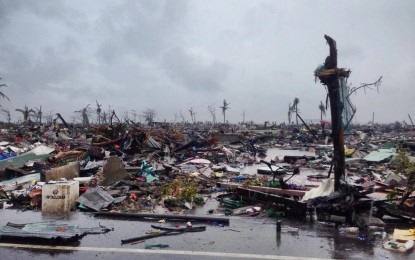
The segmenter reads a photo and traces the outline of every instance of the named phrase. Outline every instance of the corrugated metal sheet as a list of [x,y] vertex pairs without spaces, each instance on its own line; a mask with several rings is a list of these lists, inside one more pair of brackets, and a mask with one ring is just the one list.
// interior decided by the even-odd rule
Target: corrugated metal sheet
[[366,161],[371,162],[380,162],[389,159],[393,156],[397,154],[392,151],[393,150],[384,149],[377,151],[370,152],[366,157],[362,158]]
[[41,222],[35,223],[17,224],[8,222],[5,226],[0,229],[0,238],[28,238],[55,239],[70,240],[83,238],[82,237],[87,234],[102,234],[110,231],[111,230],[103,226],[88,228],[80,228],[76,225],[72,225],[63,223],[49,222]]
[[161,149],[162,146],[153,138],[150,136],[147,141],[147,146],[151,148],[160,149]]
[[96,211],[101,211],[102,209],[107,207],[114,202],[114,198],[109,194],[105,191],[99,187],[91,187],[81,196],[77,199],[77,202],[84,204],[83,205]]

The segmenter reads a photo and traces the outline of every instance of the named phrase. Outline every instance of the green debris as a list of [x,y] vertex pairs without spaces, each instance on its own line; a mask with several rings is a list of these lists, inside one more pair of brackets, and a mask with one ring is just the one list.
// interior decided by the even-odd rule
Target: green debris
[[146,244],[145,249],[162,248],[168,248],[169,246],[170,245],[162,244],[149,244],[151,245],[147,245]]
[[195,198],[198,190],[197,188],[198,186],[195,182],[191,180],[177,179],[175,181],[166,187],[162,189],[162,194],[166,196],[173,196],[178,201],[194,201]]
[[318,65],[314,72],[315,74],[326,69],[324,64],[319,64],[321,65]]
[[224,209],[225,215],[229,215],[233,214],[233,209],[235,209],[243,207],[247,204],[242,201],[241,199],[240,201],[229,199],[231,198],[225,198],[224,200],[223,198]]
[[257,178],[249,180],[245,182],[244,187],[245,185],[248,186],[259,186],[264,187],[268,185],[268,180],[264,178],[258,177]]
[[137,175],[140,176],[145,176],[152,175],[154,173],[154,169],[151,164],[147,164],[147,163],[144,159],[141,164],[140,170]]
[[151,174],[148,174],[146,177],[146,182],[149,183],[150,183],[156,180],[160,180],[159,179],[158,177]]

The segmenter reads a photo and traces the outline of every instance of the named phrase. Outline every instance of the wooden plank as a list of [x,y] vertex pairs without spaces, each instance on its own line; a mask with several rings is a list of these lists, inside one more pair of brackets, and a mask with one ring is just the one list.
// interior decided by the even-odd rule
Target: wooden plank
[[276,188],[267,187],[255,186],[244,186],[241,184],[235,183],[231,183],[217,182],[217,185],[224,188],[231,189],[236,189],[239,187],[247,188],[249,189],[258,191],[271,194],[284,195],[292,196],[303,197],[306,192],[306,191],[297,190],[293,190]]
[[215,222],[227,224],[229,224],[229,220],[228,218],[224,218],[208,216],[204,216],[182,215],[170,215],[166,214],[138,213],[127,213],[107,212],[97,212],[93,214],[96,217],[102,216],[100,217],[118,218],[141,219],[145,218],[164,219],[183,220],[190,221],[195,220],[193,221]]
[[305,213],[307,209],[307,203],[294,200],[294,199],[284,197],[272,194],[262,192],[246,188],[238,187],[236,190],[236,192],[246,197],[253,198],[259,200],[272,202],[284,204],[286,206],[296,211],[303,212],[305,217]]

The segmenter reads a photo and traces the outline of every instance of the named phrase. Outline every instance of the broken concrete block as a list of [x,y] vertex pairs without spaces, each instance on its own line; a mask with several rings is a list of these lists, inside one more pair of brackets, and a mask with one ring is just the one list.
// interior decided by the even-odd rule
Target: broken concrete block
[[108,158],[107,162],[103,168],[102,177],[102,179],[99,185],[108,186],[112,185],[118,181],[129,179],[130,176],[126,170],[120,158],[116,157],[112,157]]

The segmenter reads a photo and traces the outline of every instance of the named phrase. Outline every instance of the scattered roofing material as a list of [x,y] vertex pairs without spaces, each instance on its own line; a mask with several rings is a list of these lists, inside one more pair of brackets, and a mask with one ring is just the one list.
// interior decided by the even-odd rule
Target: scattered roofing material
[[394,149],[380,149],[377,151],[373,151],[370,153],[365,157],[363,159],[368,162],[381,162],[390,159],[391,157],[396,155],[396,152],[395,154]]
[[88,228],[81,228],[76,225],[67,224],[63,223],[49,222],[43,222],[20,224],[10,223],[10,222],[0,229],[0,238],[3,239],[8,238],[31,239],[35,238],[52,240],[59,239],[64,241],[73,240],[77,240],[81,238],[87,234],[101,234],[106,233],[111,230],[103,226]]
[[54,150],[55,149],[42,145],[41,145],[26,153],[19,155],[15,157],[3,160],[0,161],[0,169],[2,169],[8,167],[22,167],[27,162],[33,160],[40,160],[48,158],[50,155]]
[[88,189],[84,194],[80,196],[77,200],[78,203],[82,203],[83,205],[96,211],[101,211],[102,209],[107,207],[114,202],[114,198],[109,194],[98,186],[99,187],[93,187]]
[[35,174],[31,174],[19,177],[9,180],[1,181],[0,183],[0,187],[4,189],[6,191],[14,190],[15,189],[17,185],[28,183],[34,180],[36,181],[40,181],[41,178],[40,173],[33,173]]

